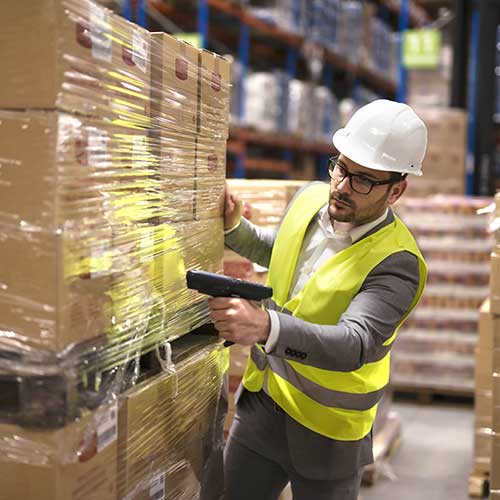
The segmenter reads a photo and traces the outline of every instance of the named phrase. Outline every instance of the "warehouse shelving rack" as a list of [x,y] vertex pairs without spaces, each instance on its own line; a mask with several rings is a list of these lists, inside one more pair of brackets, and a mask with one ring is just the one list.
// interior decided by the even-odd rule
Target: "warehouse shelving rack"
[[[297,74],[301,49],[305,45],[322,58],[323,64],[321,83],[331,89],[336,75],[341,74],[348,80],[354,96],[361,83],[373,88],[382,95],[404,102],[406,97],[406,77],[404,69],[400,66],[399,85],[386,77],[360,64],[353,64],[346,56],[319,44],[311,42],[304,37],[262,20],[240,5],[229,0],[200,0],[186,3],[186,11],[182,13],[175,3],[158,0],[124,0],[122,14],[130,19],[134,18],[139,24],[146,25],[148,9],[157,11],[180,26],[193,25],[192,13],[196,14],[196,29],[200,33],[203,47],[211,45],[213,40],[224,40],[224,44],[235,47],[241,69],[238,80],[232,84],[238,87],[238,114],[241,119],[244,114],[244,82],[250,63],[250,55],[258,50],[266,58],[277,59],[273,49],[278,47],[284,56],[277,64],[285,65],[288,76],[293,79]],[[280,177],[293,177],[293,159],[296,154],[314,155],[320,166],[317,176],[326,178],[328,157],[334,150],[329,142],[308,141],[296,135],[278,132],[260,132],[243,126],[233,125],[230,131],[228,154],[234,160],[233,177],[245,178],[250,170],[259,175],[269,174]],[[430,21],[428,13],[415,2],[410,0],[377,0],[378,7],[388,15],[398,16],[398,31],[403,31],[410,26],[421,27]],[[265,158],[254,157],[249,153],[254,147],[274,150],[275,154]],[[230,32],[238,34],[232,36]]]

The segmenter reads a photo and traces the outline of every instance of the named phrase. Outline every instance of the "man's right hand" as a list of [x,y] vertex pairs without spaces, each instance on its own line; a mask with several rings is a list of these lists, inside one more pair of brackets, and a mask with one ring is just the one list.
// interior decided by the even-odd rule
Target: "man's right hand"
[[242,201],[235,195],[230,193],[226,181],[225,192],[224,222],[224,229],[228,230],[236,227],[239,222],[242,215],[243,209]]

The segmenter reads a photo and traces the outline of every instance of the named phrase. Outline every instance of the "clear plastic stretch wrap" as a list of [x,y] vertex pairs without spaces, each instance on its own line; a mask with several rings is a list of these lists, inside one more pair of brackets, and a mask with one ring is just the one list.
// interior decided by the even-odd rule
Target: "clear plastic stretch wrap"
[[76,421],[60,429],[46,430],[27,428],[13,424],[0,423],[0,499],[5,500],[71,500],[159,499],[172,500],[221,499],[223,486],[222,472],[223,426],[227,405],[223,374],[227,370],[224,348],[212,337],[204,336],[193,341],[188,335],[181,339],[170,371],[161,373],[146,380],[93,411],[87,411]]
[[[205,297],[186,288],[185,271],[195,268],[215,272],[222,271],[223,243],[222,213],[229,112],[230,66],[227,60],[162,33],[150,33],[89,0],[5,0],[1,3],[0,62],[3,70],[0,91],[0,261],[0,385],[3,396],[0,405],[0,422],[40,432],[40,441],[25,440],[34,461],[51,462],[43,454],[85,424],[88,412],[95,414],[145,377],[144,358],[154,353],[175,351],[175,340],[209,321]],[[15,449],[0,455],[16,457]],[[60,429],[46,434],[38,428]],[[45,452],[32,443],[44,442]],[[68,495],[49,498],[81,498]],[[169,364],[162,360],[159,370]]]

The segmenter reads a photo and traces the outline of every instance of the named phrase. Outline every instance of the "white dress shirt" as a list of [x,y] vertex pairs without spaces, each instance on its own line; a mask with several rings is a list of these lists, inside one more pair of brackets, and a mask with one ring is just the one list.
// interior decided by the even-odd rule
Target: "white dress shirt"
[[[384,221],[388,214],[388,209],[377,219],[368,223],[350,229],[346,228],[346,224],[336,223],[334,228],[328,215],[328,204],[320,209],[306,234],[299,255],[288,298],[290,299],[298,294],[316,271],[329,259],[361,238],[372,229]],[[279,317],[275,311],[268,310],[271,324],[270,334],[265,345],[266,352],[271,352],[276,345],[279,335]]]

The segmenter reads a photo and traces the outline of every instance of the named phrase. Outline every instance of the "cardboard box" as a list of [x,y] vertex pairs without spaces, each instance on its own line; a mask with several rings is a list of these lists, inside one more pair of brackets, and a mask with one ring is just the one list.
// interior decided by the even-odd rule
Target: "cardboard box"
[[418,115],[425,123],[428,129],[429,146],[432,148],[438,145],[442,147],[453,147],[454,150],[466,150],[466,145],[467,121],[468,117],[467,112],[463,110],[455,108],[423,107],[418,107],[414,109]]
[[164,33],[151,33],[152,81],[152,111],[153,125],[163,133],[167,131],[174,131],[188,139],[192,140],[197,132],[198,96],[199,62],[199,51],[187,43]]
[[165,130],[154,130],[153,146],[159,159],[158,178],[159,185],[158,189],[161,199],[159,214],[162,218],[172,222],[189,221],[194,219],[196,190],[197,190],[196,177],[196,147],[195,138],[182,133]]
[[128,22],[90,0],[40,0],[36,2],[29,0],[4,0],[0,7],[0,16],[6,28],[0,32],[0,61],[2,69],[3,83],[0,89],[0,109],[57,109],[94,116],[99,116],[145,128],[149,127],[150,81],[151,68],[149,32]]
[[186,284],[186,271],[196,269],[211,272],[221,272],[223,268],[222,262],[224,249],[223,218],[218,218],[174,224],[166,223],[162,225],[163,229],[162,247],[156,252],[155,265],[155,281],[158,285],[158,292],[163,299],[164,306],[167,322],[165,331],[171,339],[185,334],[209,321],[206,296],[188,288]]
[[199,131],[200,135],[211,138],[212,140],[216,141],[216,145],[225,145],[229,132],[230,75],[230,65],[229,61],[218,55],[208,51],[204,50],[201,52],[200,67],[200,75],[201,85],[199,118],[200,122]]
[[194,213],[197,220],[212,218],[222,217],[224,213],[224,198],[226,171],[226,144],[225,139],[218,141],[210,141],[205,138],[200,138],[198,145],[195,176],[195,190]]
[[[491,255],[491,263],[490,286],[490,309],[492,314],[500,314],[500,254],[497,253],[495,248]],[[495,345],[500,347],[500,343]]]
[[156,201],[152,190],[156,170],[155,160],[150,151],[149,140],[145,133],[128,127],[110,125],[101,120],[74,116],[65,113],[37,111],[0,111],[0,152],[2,160],[2,168],[0,172],[0,201],[3,213],[9,213],[13,221],[22,221],[34,230],[38,228],[53,231],[65,224],[78,223],[78,230],[108,225],[112,222],[111,211],[119,224],[151,217],[155,212],[136,212],[144,206],[144,200]]
[[500,490],[500,435],[498,432],[494,432],[492,437],[491,460],[490,483],[490,489],[495,490]]
[[492,376],[492,417],[493,421],[492,423],[492,427],[495,432],[500,432],[500,373],[494,372]]
[[491,465],[492,432],[491,428],[476,428],[474,431],[474,472],[489,472]]
[[108,125],[92,118],[78,117],[56,112],[28,111],[1,111],[0,116],[0,154],[2,165],[0,172],[0,229],[3,239],[0,249],[0,257],[6,265],[1,267],[0,280],[5,286],[0,292],[0,329],[16,333],[16,341],[36,348],[60,351],[74,343],[93,338],[108,332],[112,319],[110,287],[116,273],[131,271],[152,260],[152,250],[145,249],[150,241],[147,229],[136,223],[155,214],[155,196],[149,192],[153,182],[146,134],[128,128]]
[[174,194],[175,200],[182,209],[164,216],[171,220],[190,220],[183,215],[192,214],[194,219],[221,217],[223,213],[223,198],[226,169],[226,143],[228,135],[229,105],[230,65],[228,61],[208,51],[201,52],[188,44],[163,33],[153,33],[152,38],[153,69],[152,76],[152,116],[154,128],[151,132],[155,149],[160,160],[160,176],[165,183],[176,188],[167,191]]
[[[175,373],[162,373],[122,395],[119,415],[118,438],[119,488],[120,498],[148,499],[152,480],[165,483],[166,499],[176,499],[176,487],[185,482],[196,492],[191,498],[199,497],[201,488],[217,488],[222,486],[222,467],[217,462],[222,451],[222,422],[225,415],[225,408],[219,404],[222,384],[222,353],[220,345],[213,339],[205,345],[197,348],[194,344],[190,354],[176,363]],[[183,338],[184,343],[193,343],[192,339]],[[156,484],[160,490],[162,484]],[[177,478],[172,481],[177,471]]]
[[59,430],[29,430],[13,425],[0,424],[0,441],[2,445],[0,456],[0,499],[5,500],[17,499],[30,500],[117,500],[117,406],[103,406],[95,411],[84,416],[78,421]]
[[493,358],[492,356],[494,341],[494,333],[497,322],[495,318],[490,312],[490,302],[487,298],[481,306],[480,310],[478,331],[479,335],[476,352],[475,373],[475,381],[476,391],[481,390],[492,391],[492,386]]

